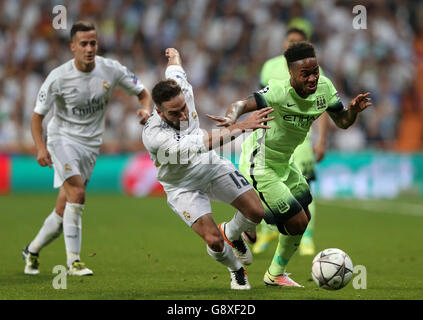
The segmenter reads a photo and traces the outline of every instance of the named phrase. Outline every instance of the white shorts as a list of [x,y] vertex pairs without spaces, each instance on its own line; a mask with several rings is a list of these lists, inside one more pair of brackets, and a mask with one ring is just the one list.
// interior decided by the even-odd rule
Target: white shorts
[[210,200],[224,202],[230,204],[241,195],[253,187],[248,182],[234,167],[232,172],[226,174],[212,180],[201,189],[190,191],[182,190],[176,190],[167,192],[167,201],[172,210],[177,214],[191,227],[194,222],[202,216],[211,212],[211,207]]
[[94,151],[92,149],[67,139],[60,138],[47,142],[47,149],[51,156],[55,173],[54,178],[54,188],[58,188],[62,186],[65,181],[72,176],[79,175],[81,176],[85,184],[87,184],[90,178],[95,165],[95,163],[99,153]]

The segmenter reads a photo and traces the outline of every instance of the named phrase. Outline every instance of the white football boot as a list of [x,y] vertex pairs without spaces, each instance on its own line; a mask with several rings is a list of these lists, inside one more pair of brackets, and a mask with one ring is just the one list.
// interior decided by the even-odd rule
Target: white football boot
[[25,266],[24,273],[30,275],[37,275],[40,273],[39,268],[39,260],[38,262],[39,255],[37,254],[33,254],[28,251],[28,245],[27,247],[23,249],[22,254],[23,259],[25,262]]
[[72,265],[68,269],[67,275],[74,276],[89,276],[93,275],[93,271],[87,268],[84,263],[77,260],[72,263]]
[[240,260],[244,265],[249,265],[252,263],[253,257],[251,252],[249,248],[241,237],[237,240],[229,241],[227,237],[226,238],[225,230],[226,222],[222,222],[218,227],[223,236],[225,241],[231,246],[234,254],[236,258]]
[[231,289],[236,290],[250,290],[251,288],[250,284],[249,284],[246,270],[242,267],[239,270],[230,272],[231,276]]

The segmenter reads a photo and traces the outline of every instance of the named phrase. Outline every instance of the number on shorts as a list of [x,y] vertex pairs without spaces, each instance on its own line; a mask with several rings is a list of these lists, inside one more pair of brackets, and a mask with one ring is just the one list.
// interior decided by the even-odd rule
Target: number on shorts
[[[239,179],[236,178],[233,173],[231,173],[229,174],[231,178],[239,190],[242,186],[240,185],[247,186],[249,184],[247,180],[243,177],[244,176],[237,171],[234,171],[235,174]],[[240,183],[241,182],[241,185]]]

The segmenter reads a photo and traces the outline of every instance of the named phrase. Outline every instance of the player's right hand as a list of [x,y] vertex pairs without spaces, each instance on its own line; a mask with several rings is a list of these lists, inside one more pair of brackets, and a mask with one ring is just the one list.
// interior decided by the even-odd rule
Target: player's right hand
[[46,148],[42,148],[38,150],[37,155],[37,161],[39,164],[39,165],[43,167],[48,166],[51,168],[52,168],[52,163],[51,156],[47,150]]
[[179,56],[179,53],[177,49],[173,48],[167,48],[165,51],[165,53],[166,57],[171,58],[177,56]]
[[168,59],[168,65],[182,65],[180,55],[178,51],[174,48],[167,48],[165,51],[165,55]]
[[220,123],[216,124],[216,127],[227,127],[234,124],[236,121],[231,118],[226,116],[224,117],[218,116],[214,116],[207,114],[206,115],[207,117],[215,121],[219,122]]

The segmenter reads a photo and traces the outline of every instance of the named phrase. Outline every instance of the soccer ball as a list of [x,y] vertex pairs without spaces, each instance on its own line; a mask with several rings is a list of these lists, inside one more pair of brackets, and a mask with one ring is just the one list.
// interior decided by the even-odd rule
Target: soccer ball
[[349,256],[342,250],[334,248],[326,249],[318,253],[313,260],[312,265],[312,277],[315,283],[320,287],[329,290],[337,290],[346,286],[352,278],[353,274],[353,263]]

